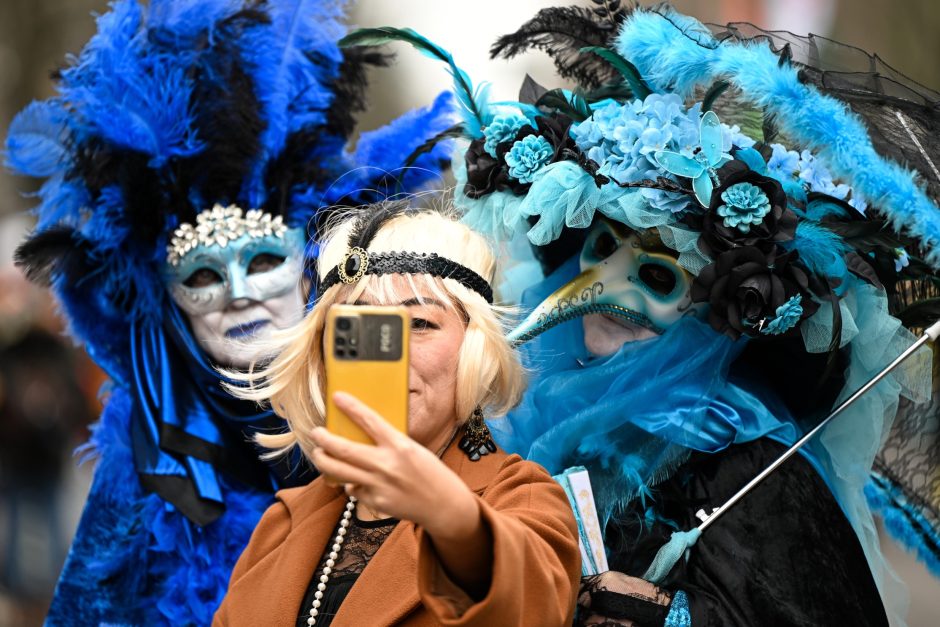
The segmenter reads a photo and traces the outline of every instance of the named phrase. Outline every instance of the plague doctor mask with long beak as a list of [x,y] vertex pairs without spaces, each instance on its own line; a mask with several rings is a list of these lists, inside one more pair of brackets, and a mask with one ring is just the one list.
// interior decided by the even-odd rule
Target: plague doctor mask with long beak
[[634,231],[621,224],[600,217],[594,222],[581,249],[579,258],[580,274],[548,296],[527,317],[510,335],[511,340],[525,342],[561,323],[582,317],[585,346],[591,354],[599,356],[616,352],[624,343],[657,337],[684,316],[701,314],[704,307],[700,304],[693,304],[691,297],[691,275],[678,264],[675,253],[663,245],[655,231]]

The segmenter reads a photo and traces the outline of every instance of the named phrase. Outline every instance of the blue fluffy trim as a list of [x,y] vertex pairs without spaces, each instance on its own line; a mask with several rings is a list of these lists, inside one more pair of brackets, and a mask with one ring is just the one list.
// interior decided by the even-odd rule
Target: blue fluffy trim
[[115,388],[99,424],[94,428],[91,451],[98,457],[92,488],[47,619],[47,625],[101,624],[208,625],[224,594],[232,569],[264,510],[273,501],[270,494],[250,491],[231,484],[225,485],[226,513],[215,522],[200,529],[157,496],[143,493],[135,472],[130,439],[131,401],[124,389]]
[[872,510],[882,516],[885,527],[891,536],[909,550],[915,553],[918,558],[934,576],[940,577],[940,533],[925,519],[923,515],[906,497],[901,489],[883,476],[873,472],[871,481],[865,486],[865,493]]
[[658,91],[676,91],[687,96],[697,85],[708,85],[718,78],[728,80],[755,104],[774,116],[786,134],[824,159],[834,173],[886,216],[898,232],[907,232],[919,238],[926,251],[926,261],[940,269],[940,211],[929,199],[910,171],[878,155],[863,124],[843,103],[800,82],[797,66],[782,64],[766,42],[737,43],[731,40],[716,42],[699,22],[668,10],[666,14],[649,11],[635,11],[623,26],[616,45],[617,51],[633,63],[651,87]]

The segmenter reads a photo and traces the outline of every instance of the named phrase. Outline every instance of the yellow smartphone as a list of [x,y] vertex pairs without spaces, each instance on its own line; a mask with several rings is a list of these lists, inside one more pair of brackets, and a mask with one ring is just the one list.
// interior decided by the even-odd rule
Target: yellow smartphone
[[408,425],[410,316],[406,307],[388,306],[332,305],[327,314],[324,342],[326,389],[326,426],[329,431],[358,442],[373,444],[373,440],[333,403],[333,394],[339,390],[353,395],[384,417],[393,427],[406,434]]

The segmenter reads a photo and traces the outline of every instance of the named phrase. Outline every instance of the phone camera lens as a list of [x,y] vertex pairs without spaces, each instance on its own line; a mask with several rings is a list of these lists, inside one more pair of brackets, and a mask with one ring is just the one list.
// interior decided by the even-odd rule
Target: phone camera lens
[[348,353],[351,358],[353,358],[357,357],[358,353],[356,349],[349,349]]
[[347,343],[346,342],[345,338],[341,337],[336,337],[334,340],[335,345],[338,346],[343,346]]
[[335,354],[336,356],[341,358],[345,357],[346,353],[345,353],[344,349],[340,348],[337,347],[335,350]]
[[342,317],[337,319],[336,325],[339,330],[343,331],[347,331],[351,329],[352,324],[350,318]]

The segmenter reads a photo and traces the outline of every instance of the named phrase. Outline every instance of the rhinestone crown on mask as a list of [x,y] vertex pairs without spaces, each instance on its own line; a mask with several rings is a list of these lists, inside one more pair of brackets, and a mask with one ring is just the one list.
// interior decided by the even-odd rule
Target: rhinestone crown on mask
[[252,238],[257,238],[269,236],[282,237],[289,229],[283,222],[282,216],[276,216],[258,209],[251,209],[243,213],[242,209],[235,205],[224,206],[217,204],[210,209],[204,210],[197,215],[195,226],[189,223],[183,223],[175,231],[167,249],[168,255],[167,262],[172,265],[178,265],[181,259],[194,249],[200,246],[218,245],[224,248],[230,242],[247,235]]

